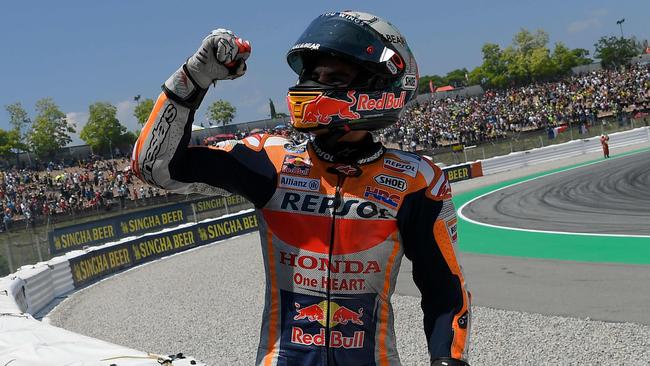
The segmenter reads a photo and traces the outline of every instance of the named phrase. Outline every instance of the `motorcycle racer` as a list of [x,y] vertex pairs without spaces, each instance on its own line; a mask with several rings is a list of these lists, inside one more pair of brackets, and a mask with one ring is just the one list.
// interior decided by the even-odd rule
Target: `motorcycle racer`
[[414,154],[386,148],[368,133],[394,124],[406,103],[414,97],[418,78],[417,65],[404,37],[389,22],[368,13],[346,11],[325,13],[311,23],[289,51],[286,60],[299,77],[296,85],[288,89],[287,101],[292,125],[297,131],[313,133],[314,139],[297,145],[280,136],[254,135],[241,140],[226,141],[215,147],[188,147],[194,115],[211,83],[244,75],[251,45],[227,30],[217,29],[204,39],[196,53],[164,83],[163,90],[133,150],[132,165],[137,175],[146,182],[174,192],[212,194],[238,193],[256,205],[266,273],[266,293],[257,359],[257,365],[400,365],[393,325],[393,311],[390,301],[403,255],[413,262],[413,280],[421,293],[424,329],[432,365],[466,365],[470,318],[470,299],[457,255],[456,213],[451,200],[451,189],[443,171],[429,161]]

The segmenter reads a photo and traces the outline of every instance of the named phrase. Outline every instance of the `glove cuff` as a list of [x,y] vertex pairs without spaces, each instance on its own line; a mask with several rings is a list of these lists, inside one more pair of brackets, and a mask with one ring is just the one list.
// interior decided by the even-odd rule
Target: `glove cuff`
[[183,106],[193,110],[198,109],[208,89],[201,88],[195,80],[191,76],[184,63],[184,65],[168,78],[162,86],[162,88],[168,98]]

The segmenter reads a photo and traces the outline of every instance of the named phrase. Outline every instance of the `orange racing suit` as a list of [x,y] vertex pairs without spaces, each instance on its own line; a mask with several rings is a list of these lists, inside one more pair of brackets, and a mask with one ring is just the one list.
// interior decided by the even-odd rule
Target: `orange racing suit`
[[406,152],[384,148],[381,144],[367,141],[368,154],[352,163],[340,163],[314,142],[295,144],[280,136],[256,135],[223,143],[219,147],[189,146],[194,111],[161,93],[134,149],[132,160],[134,172],[146,182],[179,193],[221,194],[227,191],[244,196],[255,205],[260,227],[260,234],[266,273],[266,291],[257,361],[257,365],[400,365],[393,325],[393,310],[390,302],[403,254],[412,261],[414,282],[422,294],[423,323],[429,352],[432,358],[444,356],[465,359],[469,336],[470,300],[457,257],[456,213],[451,200],[451,190],[444,173],[428,160]]

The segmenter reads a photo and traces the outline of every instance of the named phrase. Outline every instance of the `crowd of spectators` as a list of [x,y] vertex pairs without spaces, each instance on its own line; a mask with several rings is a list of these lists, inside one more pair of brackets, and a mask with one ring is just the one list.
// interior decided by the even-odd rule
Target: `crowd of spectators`
[[611,70],[601,70],[582,75],[573,76],[557,82],[537,83],[526,86],[497,91],[489,90],[480,96],[434,99],[407,109],[396,124],[382,131],[378,137],[386,144],[396,144],[405,149],[431,149],[456,143],[477,144],[509,136],[522,131],[553,128],[571,122],[581,127],[579,131],[584,131],[600,118],[607,116],[625,118],[624,114],[635,114],[650,107],[650,65],[635,65],[623,71]]
[[132,174],[129,161],[125,158],[104,160],[94,155],[88,159],[80,160],[68,165],[58,162],[50,162],[40,169],[3,169],[0,175],[0,212],[2,212],[2,221],[0,225],[0,231],[5,231],[15,221],[23,218],[26,224],[33,224],[38,216],[67,215],[92,210],[107,210],[114,206],[124,207],[128,201],[134,201],[135,205],[150,198],[167,194],[166,191],[144,184]]
[[[382,142],[409,150],[431,149],[456,143],[473,144],[503,138],[522,131],[553,128],[571,122],[581,127],[579,131],[584,131],[601,117],[638,113],[650,108],[650,65],[635,65],[623,71],[603,70],[575,76],[556,82],[540,83],[504,90],[489,90],[480,96],[433,99],[408,107],[394,126],[380,131],[377,135]],[[127,201],[137,201],[167,194],[167,192],[144,184],[134,177],[127,158],[104,160],[95,156],[66,165],[51,162],[40,169],[3,169],[0,173],[0,230],[5,230],[14,220],[23,219],[29,224],[39,216],[61,215],[90,210],[110,209],[115,203],[123,207]],[[255,133],[272,133],[286,136],[300,142],[309,136],[287,128],[236,131],[234,138],[239,139]]]

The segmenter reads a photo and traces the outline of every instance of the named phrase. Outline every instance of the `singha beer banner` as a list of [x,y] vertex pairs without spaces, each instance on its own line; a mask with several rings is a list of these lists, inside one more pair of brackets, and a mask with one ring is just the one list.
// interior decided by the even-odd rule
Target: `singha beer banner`
[[239,195],[233,195],[228,197],[208,197],[161,207],[155,208],[86,223],[78,225],[74,225],[55,229],[48,233],[50,253],[54,255],[89,246],[97,245],[121,239],[130,236],[143,234],[172,226],[177,226],[191,221],[192,209],[192,204],[195,205],[197,213],[223,209],[227,206],[232,207],[241,205],[249,202]]
[[473,162],[475,163],[459,165],[446,168],[443,168],[443,170],[447,176],[448,181],[451,183],[483,176],[483,174],[481,162]]
[[55,229],[48,233],[48,237],[51,254],[58,254],[85,247],[119,240],[125,237],[141,234],[163,228],[182,224],[188,222],[188,218],[192,213],[191,207],[186,202],[137,212],[133,213],[66,227]]
[[76,288],[92,283],[105,276],[158,258],[239,235],[258,230],[258,222],[254,211],[246,213],[201,223],[191,226],[162,233],[142,236],[130,241],[87,253],[78,257],[69,260],[73,281]]

